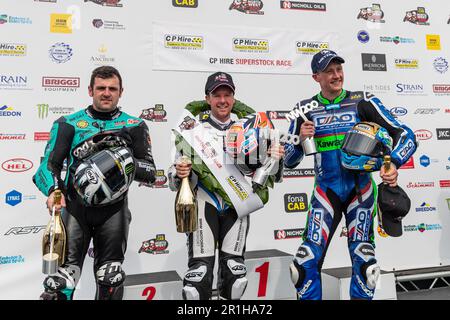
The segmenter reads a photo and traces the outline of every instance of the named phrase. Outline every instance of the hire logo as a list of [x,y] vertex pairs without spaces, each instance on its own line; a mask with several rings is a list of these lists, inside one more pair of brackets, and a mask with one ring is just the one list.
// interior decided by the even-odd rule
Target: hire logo
[[172,0],[172,5],[175,7],[195,8],[199,7],[198,6],[198,0]]
[[307,194],[305,193],[296,193],[292,194],[285,194],[284,197],[284,202],[285,212],[289,213],[296,212],[307,212],[308,210],[308,201]]
[[186,50],[203,50],[204,40],[202,36],[182,35],[170,34],[166,34],[164,37],[165,48],[171,49]]
[[330,49],[329,43],[327,42],[311,41],[297,41],[296,44],[296,52],[299,54],[312,55],[322,50],[326,49]]
[[26,56],[27,52],[27,46],[26,44],[22,44],[6,43],[2,42],[4,43],[0,43],[0,56]]
[[143,252],[149,254],[168,254],[169,252],[170,251],[166,250],[168,248],[169,244],[165,237],[165,234],[157,234],[156,237],[142,242],[142,244],[139,250],[138,249],[138,253],[142,253]]

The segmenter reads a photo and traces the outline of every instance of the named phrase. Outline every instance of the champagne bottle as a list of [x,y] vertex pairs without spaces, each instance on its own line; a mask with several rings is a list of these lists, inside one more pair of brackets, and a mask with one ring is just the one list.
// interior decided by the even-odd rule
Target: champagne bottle
[[56,273],[59,267],[63,264],[65,260],[66,238],[66,231],[61,216],[61,209],[56,209],[56,206],[61,204],[61,190],[54,190],[54,205],[52,209],[52,216],[46,228],[42,241],[43,263],[42,272],[45,274],[51,274]]
[[[197,230],[198,210],[197,204],[197,200],[190,186],[188,177],[186,177],[181,180],[181,185],[177,193],[175,201],[175,216],[176,222],[177,232],[184,233],[189,233],[193,232]],[[188,157],[182,156],[180,162],[183,163],[189,164],[191,163]]]

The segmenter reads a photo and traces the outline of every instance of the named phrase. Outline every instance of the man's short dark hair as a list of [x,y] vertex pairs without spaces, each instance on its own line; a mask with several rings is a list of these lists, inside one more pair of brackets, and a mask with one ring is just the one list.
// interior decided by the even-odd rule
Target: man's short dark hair
[[94,86],[95,78],[98,77],[102,79],[108,79],[117,76],[119,80],[120,90],[122,87],[122,79],[120,74],[118,70],[115,68],[111,66],[102,66],[93,70],[91,76],[90,83],[90,87],[93,88]]

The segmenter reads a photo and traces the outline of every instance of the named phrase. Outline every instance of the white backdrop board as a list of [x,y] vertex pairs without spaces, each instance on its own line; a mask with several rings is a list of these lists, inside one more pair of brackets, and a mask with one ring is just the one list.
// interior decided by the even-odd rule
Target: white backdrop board
[[[318,86],[311,78],[309,64],[312,55],[321,48],[332,48],[345,58],[345,88],[349,90],[365,90],[376,94],[390,110],[416,132],[420,145],[408,169],[400,170],[399,182],[412,198],[411,213],[403,220],[404,234],[401,238],[375,236],[377,257],[383,270],[402,269],[447,265],[450,261],[450,73],[448,69],[450,58],[450,5],[448,0],[418,1],[405,0],[372,2],[367,0],[310,2],[267,0],[234,1],[230,0],[88,0],[0,0],[0,195],[0,299],[36,299],[42,290],[41,257],[42,228],[48,221],[44,197],[30,181],[39,164],[52,122],[62,115],[84,108],[91,102],[87,92],[91,70],[100,65],[111,64],[121,71],[125,91],[119,105],[127,112],[139,117],[145,109],[153,108],[157,111],[153,119],[146,120],[151,132],[153,152],[159,176],[154,188],[131,186],[129,202],[133,217],[124,267],[127,274],[134,274],[175,270],[183,276],[187,264],[186,235],[176,233],[173,209],[175,194],[168,190],[166,178],[172,155],[170,133],[183,107],[190,101],[203,99],[205,82],[209,73],[220,70],[230,72],[237,87],[235,97],[259,111],[270,111],[277,127],[286,131],[288,124],[277,111],[290,111],[297,102],[318,92]],[[300,243],[300,235],[306,223],[306,209],[313,188],[312,159],[308,157],[294,170],[286,171],[284,182],[272,190],[268,205],[252,217],[247,250],[275,249],[294,254]],[[335,235],[323,268],[350,266],[345,237],[340,237],[341,225]],[[88,255],[75,299],[92,299],[94,295],[93,259]],[[140,250],[143,242],[154,238],[165,244],[156,251]],[[414,15],[411,11],[416,11],[417,23],[409,22]]]

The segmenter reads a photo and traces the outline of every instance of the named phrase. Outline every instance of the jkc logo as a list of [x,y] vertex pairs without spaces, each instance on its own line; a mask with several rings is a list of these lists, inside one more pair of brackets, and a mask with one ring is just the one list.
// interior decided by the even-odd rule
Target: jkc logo
[[172,0],[172,5],[175,7],[180,7],[193,8],[197,8],[198,6],[198,0]]
[[439,140],[450,140],[450,128],[436,128],[437,138]]
[[5,201],[8,205],[12,206],[16,206],[18,204],[22,202],[22,194],[16,190],[12,190],[6,194]]
[[3,170],[14,173],[18,173],[23,172],[30,170],[33,166],[33,162],[27,159],[21,158],[13,158],[15,159],[10,159],[3,162],[2,165]]
[[292,212],[304,212],[308,211],[308,205],[307,194],[305,193],[295,193],[293,194],[285,194],[284,197],[285,212],[291,213]]

